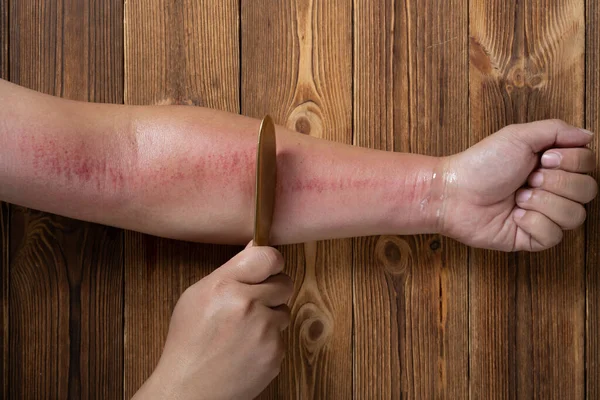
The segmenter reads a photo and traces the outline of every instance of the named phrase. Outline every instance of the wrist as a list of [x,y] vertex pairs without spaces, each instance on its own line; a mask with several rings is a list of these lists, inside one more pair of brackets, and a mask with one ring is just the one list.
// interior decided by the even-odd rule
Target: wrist
[[133,397],[132,400],[158,400],[181,399],[182,397],[175,384],[178,379],[174,376],[163,376],[160,370],[160,363],[157,368],[143,384],[138,390]]
[[428,174],[423,181],[424,185],[422,199],[419,204],[419,208],[423,215],[423,225],[426,231],[422,233],[441,234],[444,230],[444,223],[446,211],[447,197],[447,180],[453,178],[448,171],[449,157],[435,157],[434,161],[430,168],[426,169],[424,173]]
[[443,229],[443,218],[445,211],[446,198],[445,191],[445,180],[447,176],[446,170],[448,161],[447,157],[436,157],[408,154],[400,154],[393,169],[400,172],[398,181],[390,188],[393,204],[386,212],[386,219],[390,225],[385,229],[386,233],[404,235],[441,233]]

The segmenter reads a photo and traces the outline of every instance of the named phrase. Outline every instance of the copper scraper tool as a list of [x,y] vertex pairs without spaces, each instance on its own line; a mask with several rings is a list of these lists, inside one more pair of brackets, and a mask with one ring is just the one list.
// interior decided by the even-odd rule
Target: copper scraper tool
[[276,152],[276,142],[275,127],[272,118],[267,115],[261,123],[258,140],[257,155],[256,178],[255,211],[255,217],[253,246],[268,246],[273,216],[275,201],[275,194],[277,175]]

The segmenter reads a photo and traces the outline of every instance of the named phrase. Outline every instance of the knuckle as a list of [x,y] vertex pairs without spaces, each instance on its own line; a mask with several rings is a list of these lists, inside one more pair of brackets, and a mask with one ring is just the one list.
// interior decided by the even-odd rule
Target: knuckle
[[552,202],[551,197],[547,195],[547,193],[543,191],[539,190],[533,190],[531,197],[531,202],[534,203],[538,204],[542,206],[547,206],[551,204]]
[[279,251],[274,248],[270,247],[261,247],[256,249],[257,253],[256,255],[259,260],[267,266],[268,266],[271,271],[278,271],[282,270],[283,266],[283,256]]
[[556,189],[561,191],[562,192],[568,190],[569,186],[569,181],[566,174],[562,171],[553,171],[558,173],[552,174],[550,174],[554,177],[552,178],[553,182],[553,185]]
[[241,319],[251,316],[256,307],[255,301],[253,299],[243,296],[239,295],[235,295],[232,300],[231,305],[232,313],[236,316]]
[[215,295],[228,295],[231,289],[231,282],[225,278],[219,277],[220,278],[215,278],[212,282],[211,288],[211,292]]
[[239,301],[239,312],[241,312],[241,315],[245,317],[252,315],[252,314],[256,307],[256,301],[252,299],[248,298],[241,298]]

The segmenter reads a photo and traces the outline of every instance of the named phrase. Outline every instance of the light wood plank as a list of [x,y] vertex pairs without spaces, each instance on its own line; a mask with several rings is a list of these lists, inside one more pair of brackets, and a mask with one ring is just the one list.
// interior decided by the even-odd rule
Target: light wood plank
[[[354,243],[355,394],[358,398],[467,398],[468,354],[467,252],[465,247],[435,235],[414,237],[387,236],[357,239]],[[355,33],[354,108],[355,144],[391,151],[411,152],[439,156],[461,151],[467,147],[468,137],[467,12],[467,2],[463,0],[443,1],[409,1],[405,2],[354,0]]]
[[[242,110],[244,114],[260,118],[267,113],[272,115],[276,122],[311,136],[347,143],[352,142],[351,110],[351,32],[351,3],[347,1],[299,0],[288,2],[263,0],[242,3]],[[352,249],[350,240],[339,240],[284,247],[282,251],[286,260],[286,271],[295,281],[295,293],[292,299],[292,324],[285,334],[288,353],[280,375],[263,394],[261,398],[351,398],[352,382],[351,336],[352,332],[352,292],[351,283]]]
[[[239,112],[239,15],[238,2],[234,0],[189,0],[183,1],[144,0],[126,2],[125,35],[125,104],[179,104],[210,107],[235,112]],[[158,362],[167,333],[172,310],[181,293],[189,286],[228,260],[240,249],[236,247],[200,245],[160,239],[127,231],[125,241],[125,378],[124,398],[130,398],[148,377]]]
[[[584,394],[584,234],[580,231],[567,234],[562,246],[540,254],[506,255],[475,250],[471,252],[470,275],[471,395],[475,398],[582,398]],[[507,124],[550,118],[560,118],[577,125],[582,125],[584,108],[584,57],[585,37],[584,2],[580,0],[557,1],[553,0],[532,0],[524,2],[492,1],[470,3],[470,38],[471,137],[473,144]]]

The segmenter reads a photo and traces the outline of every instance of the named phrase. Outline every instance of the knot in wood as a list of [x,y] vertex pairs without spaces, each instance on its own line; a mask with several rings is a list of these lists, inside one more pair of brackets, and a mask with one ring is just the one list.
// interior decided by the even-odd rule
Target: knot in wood
[[295,126],[295,130],[300,133],[310,135],[311,129],[310,121],[305,117],[301,117],[297,119]]
[[439,238],[439,237],[436,236],[431,240],[429,245],[431,250],[435,252],[436,251],[438,251],[441,247],[441,242]]
[[399,275],[404,274],[409,265],[410,260],[412,256],[412,252],[408,243],[404,240],[396,236],[381,236],[378,241],[375,248],[376,258],[382,267],[388,272],[392,274]]
[[[539,89],[545,86],[547,82],[547,73],[543,71],[539,72],[531,65],[531,63],[526,62],[524,63],[520,63],[509,70],[506,76],[505,88],[509,93],[516,89],[526,88],[535,89]],[[532,70],[531,67],[535,69]]]
[[304,349],[311,354],[316,354],[322,348],[329,339],[333,328],[333,324],[327,313],[320,309],[318,305],[311,302],[307,302],[301,306],[297,313],[294,324],[299,327],[299,336]]
[[525,86],[526,82],[526,71],[520,66],[515,66],[508,72],[507,77],[507,85],[511,85],[516,88],[521,88]]
[[323,135],[323,121],[320,108],[316,102],[308,101],[297,106],[290,114],[288,118],[288,128],[296,131],[300,133],[309,135],[321,138]]

